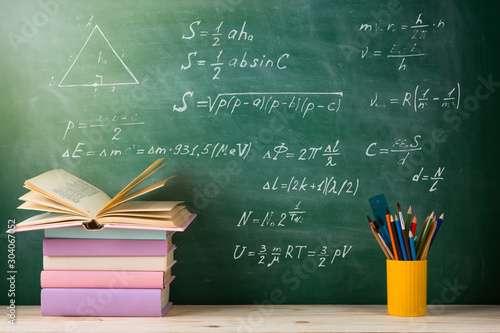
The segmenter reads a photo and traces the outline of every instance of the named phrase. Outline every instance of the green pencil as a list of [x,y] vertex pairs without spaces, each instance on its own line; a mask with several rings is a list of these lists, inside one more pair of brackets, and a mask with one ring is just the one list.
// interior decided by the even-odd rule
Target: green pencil
[[429,230],[434,216],[434,212],[433,211],[427,220],[419,237],[418,245],[417,250],[417,258],[420,257],[421,252],[423,247]]

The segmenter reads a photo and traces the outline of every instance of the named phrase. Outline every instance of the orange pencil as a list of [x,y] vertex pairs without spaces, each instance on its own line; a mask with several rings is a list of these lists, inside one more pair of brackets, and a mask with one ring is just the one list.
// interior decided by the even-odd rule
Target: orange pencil
[[386,208],[386,218],[389,231],[392,245],[393,249],[393,252],[395,260],[399,260],[398,254],[396,246],[396,242],[394,236],[394,232],[393,227],[394,229],[394,221],[391,225],[391,215],[389,212],[387,206]]

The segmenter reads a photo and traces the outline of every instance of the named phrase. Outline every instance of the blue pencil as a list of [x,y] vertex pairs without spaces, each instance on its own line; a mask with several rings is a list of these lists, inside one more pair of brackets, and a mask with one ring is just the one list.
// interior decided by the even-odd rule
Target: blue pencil
[[390,236],[386,225],[385,226],[382,219],[378,214],[377,216],[377,220],[380,227],[379,229],[382,231],[382,236],[383,236],[386,243],[389,247],[391,250],[392,248],[392,244]]
[[410,230],[409,235],[409,241],[411,250],[412,260],[416,261],[416,255],[414,243],[413,234]]
[[399,220],[398,219],[397,215],[395,215],[395,222],[397,231],[402,254],[405,261],[408,261],[407,251],[406,250],[404,240],[403,238],[401,224]]

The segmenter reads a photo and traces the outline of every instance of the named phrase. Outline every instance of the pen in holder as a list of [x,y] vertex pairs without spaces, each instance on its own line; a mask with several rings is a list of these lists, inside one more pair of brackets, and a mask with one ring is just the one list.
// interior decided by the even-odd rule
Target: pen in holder
[[407,317],[425,316],[427,307],[427,260],[407,261],[390,260],[386,260],[387,266],[387,307],[389,315]]

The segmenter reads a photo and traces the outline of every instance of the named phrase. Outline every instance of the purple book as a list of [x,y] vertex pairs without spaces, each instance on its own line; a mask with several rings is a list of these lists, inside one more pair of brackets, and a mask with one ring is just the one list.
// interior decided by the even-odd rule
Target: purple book
[[45,238],[43,241],[43,255],[48,256],[162,256],[166,255],[169,249],[172,245],[171,237],[165,240],[120,239],[82,239],[60,238]]
[[115,317],[159,317],[164,316],[172,304],[168,301],[169,295],[169,286],[164,289],[99,289],[57,288],[44,288],[41,292],[41,314],[44,316],[67,316],[106,317],[110,316]]

